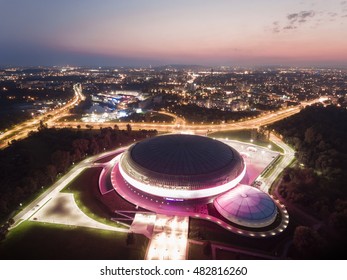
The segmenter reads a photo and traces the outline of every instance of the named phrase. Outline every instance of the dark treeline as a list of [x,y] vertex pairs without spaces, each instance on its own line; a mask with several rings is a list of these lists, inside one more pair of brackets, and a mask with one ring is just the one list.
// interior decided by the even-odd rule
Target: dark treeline
[[15,141],[7,148],[0,151],[0,221],[4,221],[9,215],[13,211],[17,209],[20,203],[27,201],[30,197],[55,181],[58,174],[63,173],[73,164],[88,156],[97,154],[106,150],[113,149],[138,140],[153,136],[158,133],[154,130],[148,130],[132,131],[130,124],[126,130],[119,130],[117,126],[110,128],[105,128],[98,130],[62,129],[47,128],[42,123],[38,132],[31,133],[29,137],[21,141]]
[[304,109],[298,114],[269,126],[282,134],[284,141],[292,145],[296,151],[296,157],[299,163],[296,167],[286,169],[278,189],[281,196],[291,202],[299,205],[317,218],[322,221],[322,227],[318,232],[309,228],[298,227],[295,235],[294,242],[303,256],[319,257],[320,253],[341,248],[342,244],[347,245],[347,144],[347,113],[345,109],[332,106],[325,107],[316,105]]
[[[14,82],[0,82],[0,88],[6,88],[6,91],[2,91],[0,97],[0,104],[4,104],[9,105],[18,103],[22,103],[24,101],[23,96],[29,96],[34,97],[36,102],[39,101],[47,101],[47,99],[52,100],[66,100],[73,97],[73,88],[68,88],[64,90],[59,89],[51,89],[47,88],[43,89],[35,89],[21,88],[17,87]],[[11,96],[16,97],[13,99],[8,99],[7,96]]]
[[196,106],[198,105],[190,104],[188,105],[179,105],[172,107],[171,111],[178,115],[182,115],[187,121],[191,123],[193,122],[198,123],[203,122],[208,123],[212,123],[212,122],[216,124],[224,122],[230,122],[239,120],[250,117],[255,117],[261,113],[258,111],[224,111],[217,109],[212,109]]
[[121,117],[119,120],[119,121],[124,122],[131,122],[129,121],[138,122],[145,122],[149,123],[154,122],[161,122],[172,123],[174,120],[174,118],[170,116],[154,112],[148,112],[146,113],[134,113],[126,117]]

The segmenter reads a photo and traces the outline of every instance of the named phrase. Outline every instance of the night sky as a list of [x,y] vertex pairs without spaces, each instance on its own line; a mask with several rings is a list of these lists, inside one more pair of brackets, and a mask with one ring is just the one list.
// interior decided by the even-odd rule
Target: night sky
[[70,0],[48,1],[44,0],[0,0],[0,65],[17,65],[30,66],[39,65],[142,66],[170,64],[226,65],[233,66],[279,65],[300,66],[347,66],[347,1],[335,0],[263,0],[259,1],[243,0],[178,0],[172,1],[152,0]]

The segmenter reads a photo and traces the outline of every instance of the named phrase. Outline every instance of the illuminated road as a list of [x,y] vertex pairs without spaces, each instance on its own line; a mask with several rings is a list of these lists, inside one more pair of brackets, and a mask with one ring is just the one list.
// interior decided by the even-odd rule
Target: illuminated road
[[186,120],[185,122],[184,118],[178,116],[172,113],[170,113],[166,111],[158,111],[159,113],[170,116],[170,117],[174,118],[174,125],[179,126],[183,126],[186,124]]
[[[143,122],[139,123],[130,122],[133,130],[148,129],[155,129],[162,132],[191,132],[197,134],[205,134],[213,132],[228,130],[236,130],[258,128],[261,126],[267,125],[291,116],[300,112],[302,106],[304,107],[315,103],[324,101],[324,99],[316,99],[308,102],[304,102],[300,105],[277,111],[264,114],[256,118],[230,123],[222,124],[187,124],[185,120],[171,113],[164,111],[159,112],[175,118],[174,123],[147,123]],[[126,129],[126,127],[129,122],[84,122],[80,121],[76,122],[58,122],[58,121],[51,124],[58,128],[71,127],[75,128],[80,125],[82,129],[89,126],[97,128],[113,127],[116,123],[120,129]]]
[[[136,130],[145,129],[155,129],[162,132],[189,132],[206,135],[208,133],[226,130],[234,130],[258,128],[291,116],[300,112],[302,106],[304,107],[315,103],[325,101],[324,97],[307,102],[304,102],[297,106],[262,115],[256,118],[231,123],[221,124],[187,124],[184,119],[174,114],[164,111],[160,111],[160,113],[173,117],[175,122],[171,123],[136,123],[130,122],[132,129]],[[54,126],[58,128],[72,127],[75,128],[78,126],[85,129],[87,125],[95,128],[112,127],[117,124],[120,129],[125,129],[128,123],[106,122],[66,122],[58,121],[63,117],[69,114],[69,110],[85,98],[82,92],[81,84],[77,84],[73,87],[75,94],[74,98],[70,100],[67,104],[57,109],[50,111],[45,114],[17,125],[13,128],[0,135],[0,149],[7,147],[9,142],[22,139],[27,137],[30,131],[35,131],[39,125],[41,120],[49,126],[49,127]]]
[[274,165],[270,175],[264,177],[261,175],[255,180],[263,182],[259,188],[263,191],[268,193],[269,189],[275,180],[283,170],[285,168],[294,160],[295,156],[295,152],[292,148],[287,145],[279,138],[272,133],[270,135],[270,140],[281,148],[282,148],[284,152],[279,162]]
[[75,84],[73,87],[75,93],[74,97],[70,100],[63,106],[36,117],[32,119],[28,120],[17,125],[11,129],[0,135],[0,150],[8,146],[8,142],[15,140],[20,140],[27,137],[30,131],[36,131],[41,121],[49,124],[53,123],[58,119],[62,117],[69,112],[69,111],[73,106],[77,105],[80,101],[85,99],[82,93],[82,89],[80,84]]

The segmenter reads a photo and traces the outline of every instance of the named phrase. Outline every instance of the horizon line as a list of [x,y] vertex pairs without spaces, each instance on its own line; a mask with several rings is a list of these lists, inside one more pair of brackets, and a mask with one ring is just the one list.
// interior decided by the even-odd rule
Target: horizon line
[[211,68],[209,69],[218,68],[235,69],[244,68],[248,69],[261,68],[293,68],[304,69],[308,68],[317,69],[346,69],[347,71],[347,66],[339,65],[299,65],[277,64],[270,64],[248,65],[223,65],[219,64],[209,65],[198,64],[186,63],[166,63],[162,64],[155,65],[149,64],[128,65],[124,64],[122,65],[88,64],[64,64],[60,65],[56,64],[49,64],[45,65],[41,64],[34,65],[4,64],[0,64],[0,69],[11,68],[62,68],[66,67],[75,68],[133,68],[139,68],[152,69],[164,67],[169,67],[176,68],[174,67],[182,68],[186,67],[187,68],[192,67]]

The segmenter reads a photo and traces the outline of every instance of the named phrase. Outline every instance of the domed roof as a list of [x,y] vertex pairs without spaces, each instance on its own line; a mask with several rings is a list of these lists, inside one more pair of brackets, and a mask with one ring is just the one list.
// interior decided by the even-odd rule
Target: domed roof
[[226,193],[221,195],[214,200],[214,205],[220,214],[232,222],[241,225],[249,227],[264,227],[270,225],[275,220],[277,213],[277,208],[274,202],[269,195],[253,187],[245,185],[239,185]]
[[130,150],[132,160],[137,164],[151,171],[163,174],[174,175],[194,175],[210,173],[220,170],[231,164],[239,158],[239,154],[231,147],[219,141],[206,137],[192,135],[172,134],[151,138],[140,142],[134,145]]
[[120,164],[122,171],[132,178],[142,183],[162,188],[173,189],[184,189],[188,190],[207,189],[227,184],[233,180],[233,187],[241,180],[245,170],[245,165],[243,159],[237,151],[231,147],[217,140],[211,138],[195,135],[171,134],[150,138],[137,143],[130,147],[123,155]]

